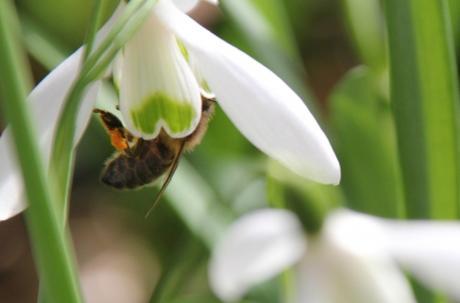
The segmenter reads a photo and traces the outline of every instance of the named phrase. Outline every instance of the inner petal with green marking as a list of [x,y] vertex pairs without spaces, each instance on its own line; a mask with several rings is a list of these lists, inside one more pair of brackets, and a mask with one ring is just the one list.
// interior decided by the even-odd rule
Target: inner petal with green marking
[[162,126],[172,133],[183,133],[187,130],[193,127],[193,122],[198,114],[193,107],[191,103],[183,100],[176,100],[165,93],[161,92],[156,92],[156,93],[147,98],[137,106],[131,109],[130,113],[134,126],[143,133],[148,134],[154,134],[158,132],[160,126]]

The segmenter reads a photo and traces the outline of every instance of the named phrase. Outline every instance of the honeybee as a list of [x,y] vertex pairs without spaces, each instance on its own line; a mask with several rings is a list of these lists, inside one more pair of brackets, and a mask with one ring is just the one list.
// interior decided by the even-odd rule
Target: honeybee
[[168,185],[178,165],[181,154],[184,152],[193,150],[201,141],[205,134],[207,129],[208,123],[213,114],[216,100],[202,96],[202,115],[197,127],[193,133],[186,137],[182,138],[172,138],[163,129],[155,139],[147,140],[134,136],[125,128],[117,117],[108,112],[100,110],[95,110],[99,115],[106,130],[110,137],[111,143],[116,150],[115,154],[111,158],[107,160],[101,175],[101,181],[108,186],[118,189],[135,189],[152,183],[167,172],[169,172],[158,194],[152,207],[147,214],[152,210]]

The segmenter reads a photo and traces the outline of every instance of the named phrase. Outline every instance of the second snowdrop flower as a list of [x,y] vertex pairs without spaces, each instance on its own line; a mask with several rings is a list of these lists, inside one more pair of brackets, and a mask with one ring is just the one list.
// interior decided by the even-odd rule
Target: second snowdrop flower
[[264,209],[245,215],[232,225],[214,250],[209,269],[211,287],[220,298],[227,302],[233,302],[242,297],[251,287],[276,275],[291,266],[295,269],[296,278],[296,290],[295,301],[286,303],[395,303],[416,303],[410,286],[403,272],[398,265],[408,270],[428,286],[444,292],[456,300],[460,300],[460,291],[458,287],[458,273],[460,269],[460,224],[456,222],[409,221],[385,220],[345,210],[336,211],[328,217],[321,232],[316,235],[305,235],[302,225],[294,213],[284,210]]

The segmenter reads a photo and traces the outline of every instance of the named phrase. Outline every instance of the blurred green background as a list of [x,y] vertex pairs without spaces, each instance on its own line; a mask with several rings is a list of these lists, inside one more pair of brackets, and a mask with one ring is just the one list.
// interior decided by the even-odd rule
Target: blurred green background
[[[219,302],[208,289],[206,269],[210,248],[223,228],[235,217],[250,210],[265,206],[272,201],[267,176],[268,159],[244,139],[218,107],[204,141],[194,152],[186,155],[162,202],[147,220],[144,216],[154,199],[157,188],[119,192],[102,185],[98,178],[105,161],[113,152],[109,139],[95,115],[79,146],[72,193],[70,221],[85,294],[89,302],[191,302]],[[302,96],[331,139],[342,166],[342,185],[338,188],[316,185],[305,181],[306,198],[325,204],[342,205],[384,217],[404,217],[405,209],[402,199],[401,174],[398,169],[395,133],[388,90],[388,72],[383,12],[378,1],[369,1],[368,5],[357,5],[352,11],[346,4],[354,1],[324,0],[221,0],[220,9],[204,3],[192,12],[193,17],[220,36],[248,53],[272,69]],[[84,38],[92,7],[91,0],[17,0],[16,4],[23,29],[23,36],[36,82],[40,81],[49,71],[80,45]],[[38,287],[22,216],[0,223],[0,302],[34,302]],[[278,302],[277,282],[253,290],[245,302]],[[457,23],[460,7],[452,0],[453,31],[457,36],[460,31]],[[118,1],[104,1],[108,17]]]

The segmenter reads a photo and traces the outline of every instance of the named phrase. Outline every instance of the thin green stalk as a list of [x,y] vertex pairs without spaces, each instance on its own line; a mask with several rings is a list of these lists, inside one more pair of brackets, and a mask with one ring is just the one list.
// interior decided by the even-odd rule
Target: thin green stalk
[[295,270],[291,268],[284,271],[279,278],[281,283],[282,288],[281,286],[280,302],[295,302],[296,296],[296,274]]
[[146,0],[131,0],[129,4],[126,7],[123,14],[120,17],[107,36],[95,50],[87,59],[83,68],[81,74],[85,74],[89,68],[90,69],[96,65],[98,61],[111,46],[113,42],[119,34],[126,27],[129,22],[131,18],[133,18],[137,11],[145,7],[145,4],[151,2],[153,1]]
[[87,36],[85,41],[85,45],[83,58],[83,62],[85,62],[90,54],[93,48],[93,46],[96,36],[97,30],[100,26],[102,21],[103,15],[103,10],[102,1],[100,0],[96,0],[93,4],[93,8],[92,15],[90,20],[90,24],[88,28]]
[[455,39],[457,50],[460,46],[460,1],[456,0],[449,0],[449,9],[451,18],[451,22],[454,36],[454,41]]
[[68,197],[74,159],[74,141],[77,119],[79,110],[83,96],[88,85],[99,78],[113,60],[120,49],[133,33],[142,23],[148,15],[156,0],[132,0],[127,6],[123,14],[108,35],[95,50],[95,51],[89,54],[81,69],[80,74],[69,93],[63,111],[60,116],[53,146],[50,167],[51,179],[57,190],[55,194],[58,198],[58,212],[65,223],[68,206]]
[[342,167],[342,179],[341,186],[347,199],[347,207],[371,214],[390,218],[399,217],[404,217],[404,204],[402,193],[401,175],[397,159],[397,149],[393,118],[389,100],[378,91],[375,81],[375,74],[369,68],[362,66],[349,71],[333,91],[329,100],[331,112],[331,123],[334,135],[335,149]]
[[391,83],[391,95],[396,124],[399,148],[399,156],[402,169],[407,213],[409,217],[456,218],[459,212],[460,188],[459,139],[458,82],[454,52],[454,46],[446,0],[433,1],[429,0],[386,0],[386,18],[388,26],[390,57]]
[[[69,143],[65,140],[55,140],[53,147],[53,155],[58,154],[59,158],[51,157],[52,161],[50,163],[50,178],[54,188],[55,204],[56,210],[60,219],[62,226],[65,226],[67,220],[69,192],[71,182],[72,168],[74,157],[73,140]],[[69,107],[68,111],[72,110],[76,112],[78,109],[77,102],[84,93],[85,82],[77,82],[67,99],[69,103],[74,106]],[[57,132],[59,133],[61,129],[75,129],[76,117],[73,119],[67,119],[59,122]],[[74,137],[75,130],[73,130],[71,139]],[[68,148],[67,144],[72,144],[72,148]]]
[[18,34],[17,19],[10,1],[0,1],[0,71],[3,76],[0,84],[2,95],[6,101],[3,105],[6,116],[10,124],[14,140],[14,144],[23,175],[26,195],[29,205],[26,215],[27,225],[40,278],[46,293],[49,294],[50,302],[63,303],[75,303],[82,302],[74,266],[67,239],[68,233],[61,230],[57,215],[54,210],[51,192],[47,180],[43,163],[31,122],[26,100],[28,83],[27,71],[23,53],[13,34]]

